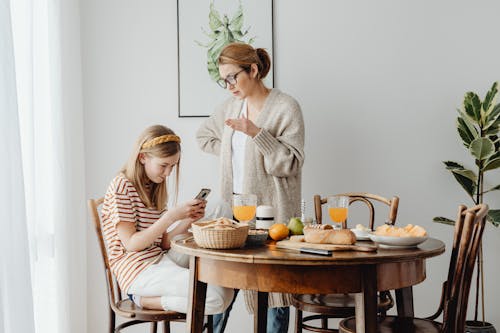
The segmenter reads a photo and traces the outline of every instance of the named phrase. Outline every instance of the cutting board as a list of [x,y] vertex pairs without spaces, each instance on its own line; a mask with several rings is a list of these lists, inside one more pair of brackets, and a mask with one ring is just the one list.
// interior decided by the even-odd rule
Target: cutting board
[[289,249],[300,250],[300,248],[308,248],[321,249],[335,251],[356,251],[369,252],[373,252],[377,251],[377,245],[346,245],[324,244],[318,244],[292,241],[288,240],[277,241],[276,246],[279,248]]

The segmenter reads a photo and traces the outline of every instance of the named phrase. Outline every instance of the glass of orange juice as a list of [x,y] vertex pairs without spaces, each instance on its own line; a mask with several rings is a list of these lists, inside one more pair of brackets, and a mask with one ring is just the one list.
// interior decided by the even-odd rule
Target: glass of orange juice
[[348,215],[349,197],[347,196],[331,196],[327,198],[328,205],[328,209],[330,218],[333,222],[338,223],[344,223],[346,220]]
[[254,219],[256,212],[257,200],[257,196],[254,194],[233,194],[233,214],[236,219],[241,222],[248,223]]

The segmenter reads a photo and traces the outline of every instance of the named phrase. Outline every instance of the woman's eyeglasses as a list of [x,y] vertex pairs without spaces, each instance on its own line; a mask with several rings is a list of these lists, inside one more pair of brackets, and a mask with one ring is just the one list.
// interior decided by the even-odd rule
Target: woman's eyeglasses
[[243,69],[238,72],[237,73],[228,75],[225,79],[222,79],[222,78],[217,81],[217,83],[221,88],[226,89],[228,84],[231,85],[235,85],[237,82],[237,75],[246,70],[244,69]]

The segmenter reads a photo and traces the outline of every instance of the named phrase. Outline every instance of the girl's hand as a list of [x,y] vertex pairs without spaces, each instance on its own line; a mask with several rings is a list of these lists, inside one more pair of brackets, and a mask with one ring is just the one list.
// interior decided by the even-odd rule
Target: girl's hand
[[260,132],[260,128],[259,128],[250,120],[244,117],[240,118],[233,119],[235,118],[225,119],[225,124],[233,129],[233,130],[242,132],[253,138],[256,135]]
[[192,222],[197,220],[204,216],[205,212],[206,202],[205,200],[196,199],[192,199],[182,204],[168,210],[167,213],[172,220],[174,221],[186,219],[192,220]]

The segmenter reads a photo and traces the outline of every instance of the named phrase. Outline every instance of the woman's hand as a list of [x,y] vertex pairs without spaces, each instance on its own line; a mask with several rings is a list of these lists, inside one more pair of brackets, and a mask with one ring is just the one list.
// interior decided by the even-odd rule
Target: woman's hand
[[233,118],[227,119],[225,120],[225,124],[233,129],[233,130],[242,132],[253,138],[256,135],[260,132],[260,128],[258,127],[250,120],[247,118],[243,117],[241,118]]

